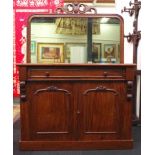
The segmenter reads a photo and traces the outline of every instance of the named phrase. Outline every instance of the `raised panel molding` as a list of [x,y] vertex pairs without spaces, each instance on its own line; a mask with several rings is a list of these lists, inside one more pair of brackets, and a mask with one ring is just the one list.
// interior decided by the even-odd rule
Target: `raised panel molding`
[[20,84],[20,98],[21,102],[25,102],[26,100],[26,82],[25,81],[21,81]]
[[[35,135],[39,135],[43,136],[46,135],[63,134],[70,134],[71,130],[71,92],[65,89],[62,89],[55,86],[50,86],[41,89],[37,89],[33,94],[34,95],[32,103],[33,105],[32,108],[33,110],[31,111],[36,111],[34,120],[36,123],[36,125],[38,121],[38,124],[39,128],[38,129],[35,125],[34,127],[34,131]],[[64,114],[64,117],[60,117],[56,117],[60,112],[58,111],[63,111],[62,116],[63,116],[63,112]],[[44,127],[44,131],[42,128],[41,130],[43,121],[41,117],[45,117],[44,120],[45,118]],[[44,109],[46,112],[43,113],[36,110],[39,109]],[[60,123],[60,119],[61,120],[63,119],[66,123],[65,125],[64,122]],[[54,120],[53,121],[52,124],[50,124],[50,119]],[[62,130],[59,126],[60,124],[64,124],[62,126]],[[49,128],[54,128],[51,130],[49,129],[45,126],[49,126]],[[42,97],[44,97],[44,102],[42,101],[41,100]],[[59,98],[58,101],[53,100],[57,98],[57,97]],[[59,94],[64,94],[65,98],[62,96]],[[43,107],[46,106],[48,107],[48,109]],[[51,105],[53,107],[50,111]],[[36,104],[33,104],[34,102],[35,100]],[[59,107],[61,109],[56,109]],[[64,127],[65,130],[63,130]],[[32,116],[34,115],[33,113]],[[39,116],[39,121],[38,119]],[[46,118],[47,116],[47,119],[45,119]]]
[[[119,106],[119,92],[114,89],[107,88],[104,86],[100,85],[95,88],[85,90],[83,94],[83,100],[84,98],[83,104],[83,108],[84,130],[84,134],[119,134],[119,130],[118,125],[120,120],[119,115],[120,115]],[[94,97],[95,95],[96,99],[94,101]],[[108,102],[109,104],[106,103]],[[89,108],[89,112],[88,110]],[[106,127],[105,125],[106,123]]]

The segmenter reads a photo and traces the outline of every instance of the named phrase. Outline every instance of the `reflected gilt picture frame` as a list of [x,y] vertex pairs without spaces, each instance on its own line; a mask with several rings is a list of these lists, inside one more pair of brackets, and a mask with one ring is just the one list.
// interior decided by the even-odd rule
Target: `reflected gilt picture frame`
[[106,62],[110,62],[111,64],[111,62],[115,63],[117,61],[116,54],[116,44],[104,44],[104,48],[103,57]]
[[120,59],[120,44],[118,44],[118,59]]
[[102,48],[101,43],[93,43],[92,50],[92,61],[98,63],[96,62],[100,62],[101,58],[101,50],[102,52],[101,46]]
[[37,62],[40,63],[63,63],[64,61],[64,44],[62,43],[38,43],[37,46]]

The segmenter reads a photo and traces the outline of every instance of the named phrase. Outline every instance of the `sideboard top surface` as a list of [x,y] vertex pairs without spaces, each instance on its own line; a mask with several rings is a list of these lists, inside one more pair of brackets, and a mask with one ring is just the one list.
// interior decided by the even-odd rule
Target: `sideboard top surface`
[[39,66],[37,67],[41,66],[50,67],[55,66],[53,67],[59,66],[57,67],[62,66],[66,67],[65,66],[71,67],[69,66],[73,67],[76,66],[74,67],[78,66],[83,67],[81,66],[86,67],[98,67],[102,66],[105,67],[103,66],[108,67],[133,67],[131,66],[135,67],[137,65],[135,64],[102,64],[98,63],[94,64],[36,64],[28,63],[24,63],[22,64],[17,64],[17,66]]

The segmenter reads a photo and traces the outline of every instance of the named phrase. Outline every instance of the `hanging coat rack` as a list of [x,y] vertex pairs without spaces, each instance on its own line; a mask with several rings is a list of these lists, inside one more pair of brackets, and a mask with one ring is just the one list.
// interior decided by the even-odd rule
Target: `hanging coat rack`
[[[128,42],[133,42],[133,63],[137,64],[137,61],[138,45],[141,38],[141,32],[142,31],[138,30],[138,20],[139,12],[141,8],[141,1],[135,0],[134,0],[133,4],[130,0],[129,5],[130,7],[129,8],[125,7],[121,10],[122,13],[125,12],[129,13],[130,16],[133,16],[134,14],[133,28],[133,32],[128,34],[129,35],[124,35],[125,39],[126,37]],[[139,118],[137,118],[136,113],[136,109],[137,109],[136,105],[137,93],[137,77],[140,76],[141,78],[141,71],[139,70],[137,70],[137,73],[135,77],[135,82],[134,93],[134,97],[133,104],[134,102],[133,111],[133,124],[140,124],[141,112],[140,107],[139,110]],[[141,104],[140,102],[140,106],[141,108]]]
[[130,8],[128,8],[124,7],[121,11],[122,13],[125,12],[129,13],[130,16],[133,16],[134,14],[133,29],[133,33],[128,33],[130,34],[123,36],[128,39],[126,40],[129,42],[133,42],[133,63],[136,63],[137,65],[137,50],[139,41],[141,38],[141,31],[138,30],[138,21],[139,11],[141,8],[141,1],[135,0],[134,0],[133,4],[130,0],[129,4]]

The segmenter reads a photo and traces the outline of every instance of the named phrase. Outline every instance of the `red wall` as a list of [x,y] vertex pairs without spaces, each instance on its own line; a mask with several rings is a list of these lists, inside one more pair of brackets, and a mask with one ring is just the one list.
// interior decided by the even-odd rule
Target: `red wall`
[[24,63],[26,55],[25,56],[26,50],[26,38],[27,20],[29,16],[33,14],[44,13],[49,14],[53,13],[56,8],[62,6],[63,4],[63,0],[14,0],[13,10],[14,26],[14,34],[13,55],[13,95],[15,96],[19,96],[19,86],[18,69],[16,66],[17,63]]

